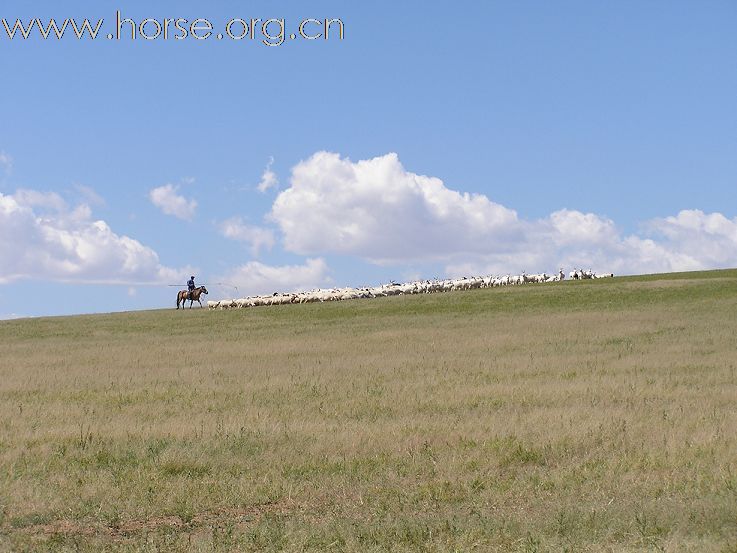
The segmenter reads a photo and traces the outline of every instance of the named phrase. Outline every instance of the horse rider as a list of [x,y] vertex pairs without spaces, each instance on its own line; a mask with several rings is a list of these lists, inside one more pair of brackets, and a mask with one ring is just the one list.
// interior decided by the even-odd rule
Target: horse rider
[[187,282],[188,290],[188,299],[192,299],[192,293],[195,289],[195,276],[194,278],[193,274]]

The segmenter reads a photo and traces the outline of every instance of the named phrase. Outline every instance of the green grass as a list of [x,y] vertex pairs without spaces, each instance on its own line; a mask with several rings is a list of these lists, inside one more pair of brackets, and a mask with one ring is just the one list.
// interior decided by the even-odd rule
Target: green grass
[[737,270],[621,278],[368,300],[221,311],[172,310],[0,322],[0,551],[737,551]]

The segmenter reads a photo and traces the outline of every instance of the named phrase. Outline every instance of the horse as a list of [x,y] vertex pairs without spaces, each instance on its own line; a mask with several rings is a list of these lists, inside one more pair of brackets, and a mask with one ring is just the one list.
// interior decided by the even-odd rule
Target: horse
[[194,301],[198,301],[198,302],[202,308],[202,304],[200,298],[201,294],[209,294],[205,286],[200,286],[191,291],[191,295],[188,290],[182,290],[178,292],[177,299],[177,309],[179,309],[180,301],[183,309],[187,300],[190,300],[190,308],[191,310]]

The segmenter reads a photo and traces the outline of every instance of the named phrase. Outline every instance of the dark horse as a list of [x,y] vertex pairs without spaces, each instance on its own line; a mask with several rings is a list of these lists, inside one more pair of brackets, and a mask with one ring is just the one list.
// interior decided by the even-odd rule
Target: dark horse
[[187,290],[182,290],[178,292],[177,299],[177,309],[179,309],[180,301],[183,309],[187,300],[190,300],[190,310],[192,307],[193,301],[198,301],[201,308],[202,306],[200,299],[201,294],[209,294],[205,286],[201,286],[194,289],[191,293]]

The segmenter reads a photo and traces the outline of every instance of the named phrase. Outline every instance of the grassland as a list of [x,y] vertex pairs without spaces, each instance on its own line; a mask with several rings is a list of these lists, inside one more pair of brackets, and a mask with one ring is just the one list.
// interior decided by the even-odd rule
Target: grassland
[[164,311],[0,322],[0,551],[652,551],[737,552],[737,270],[614,279],[334,303],[272,307],[233,311]]

